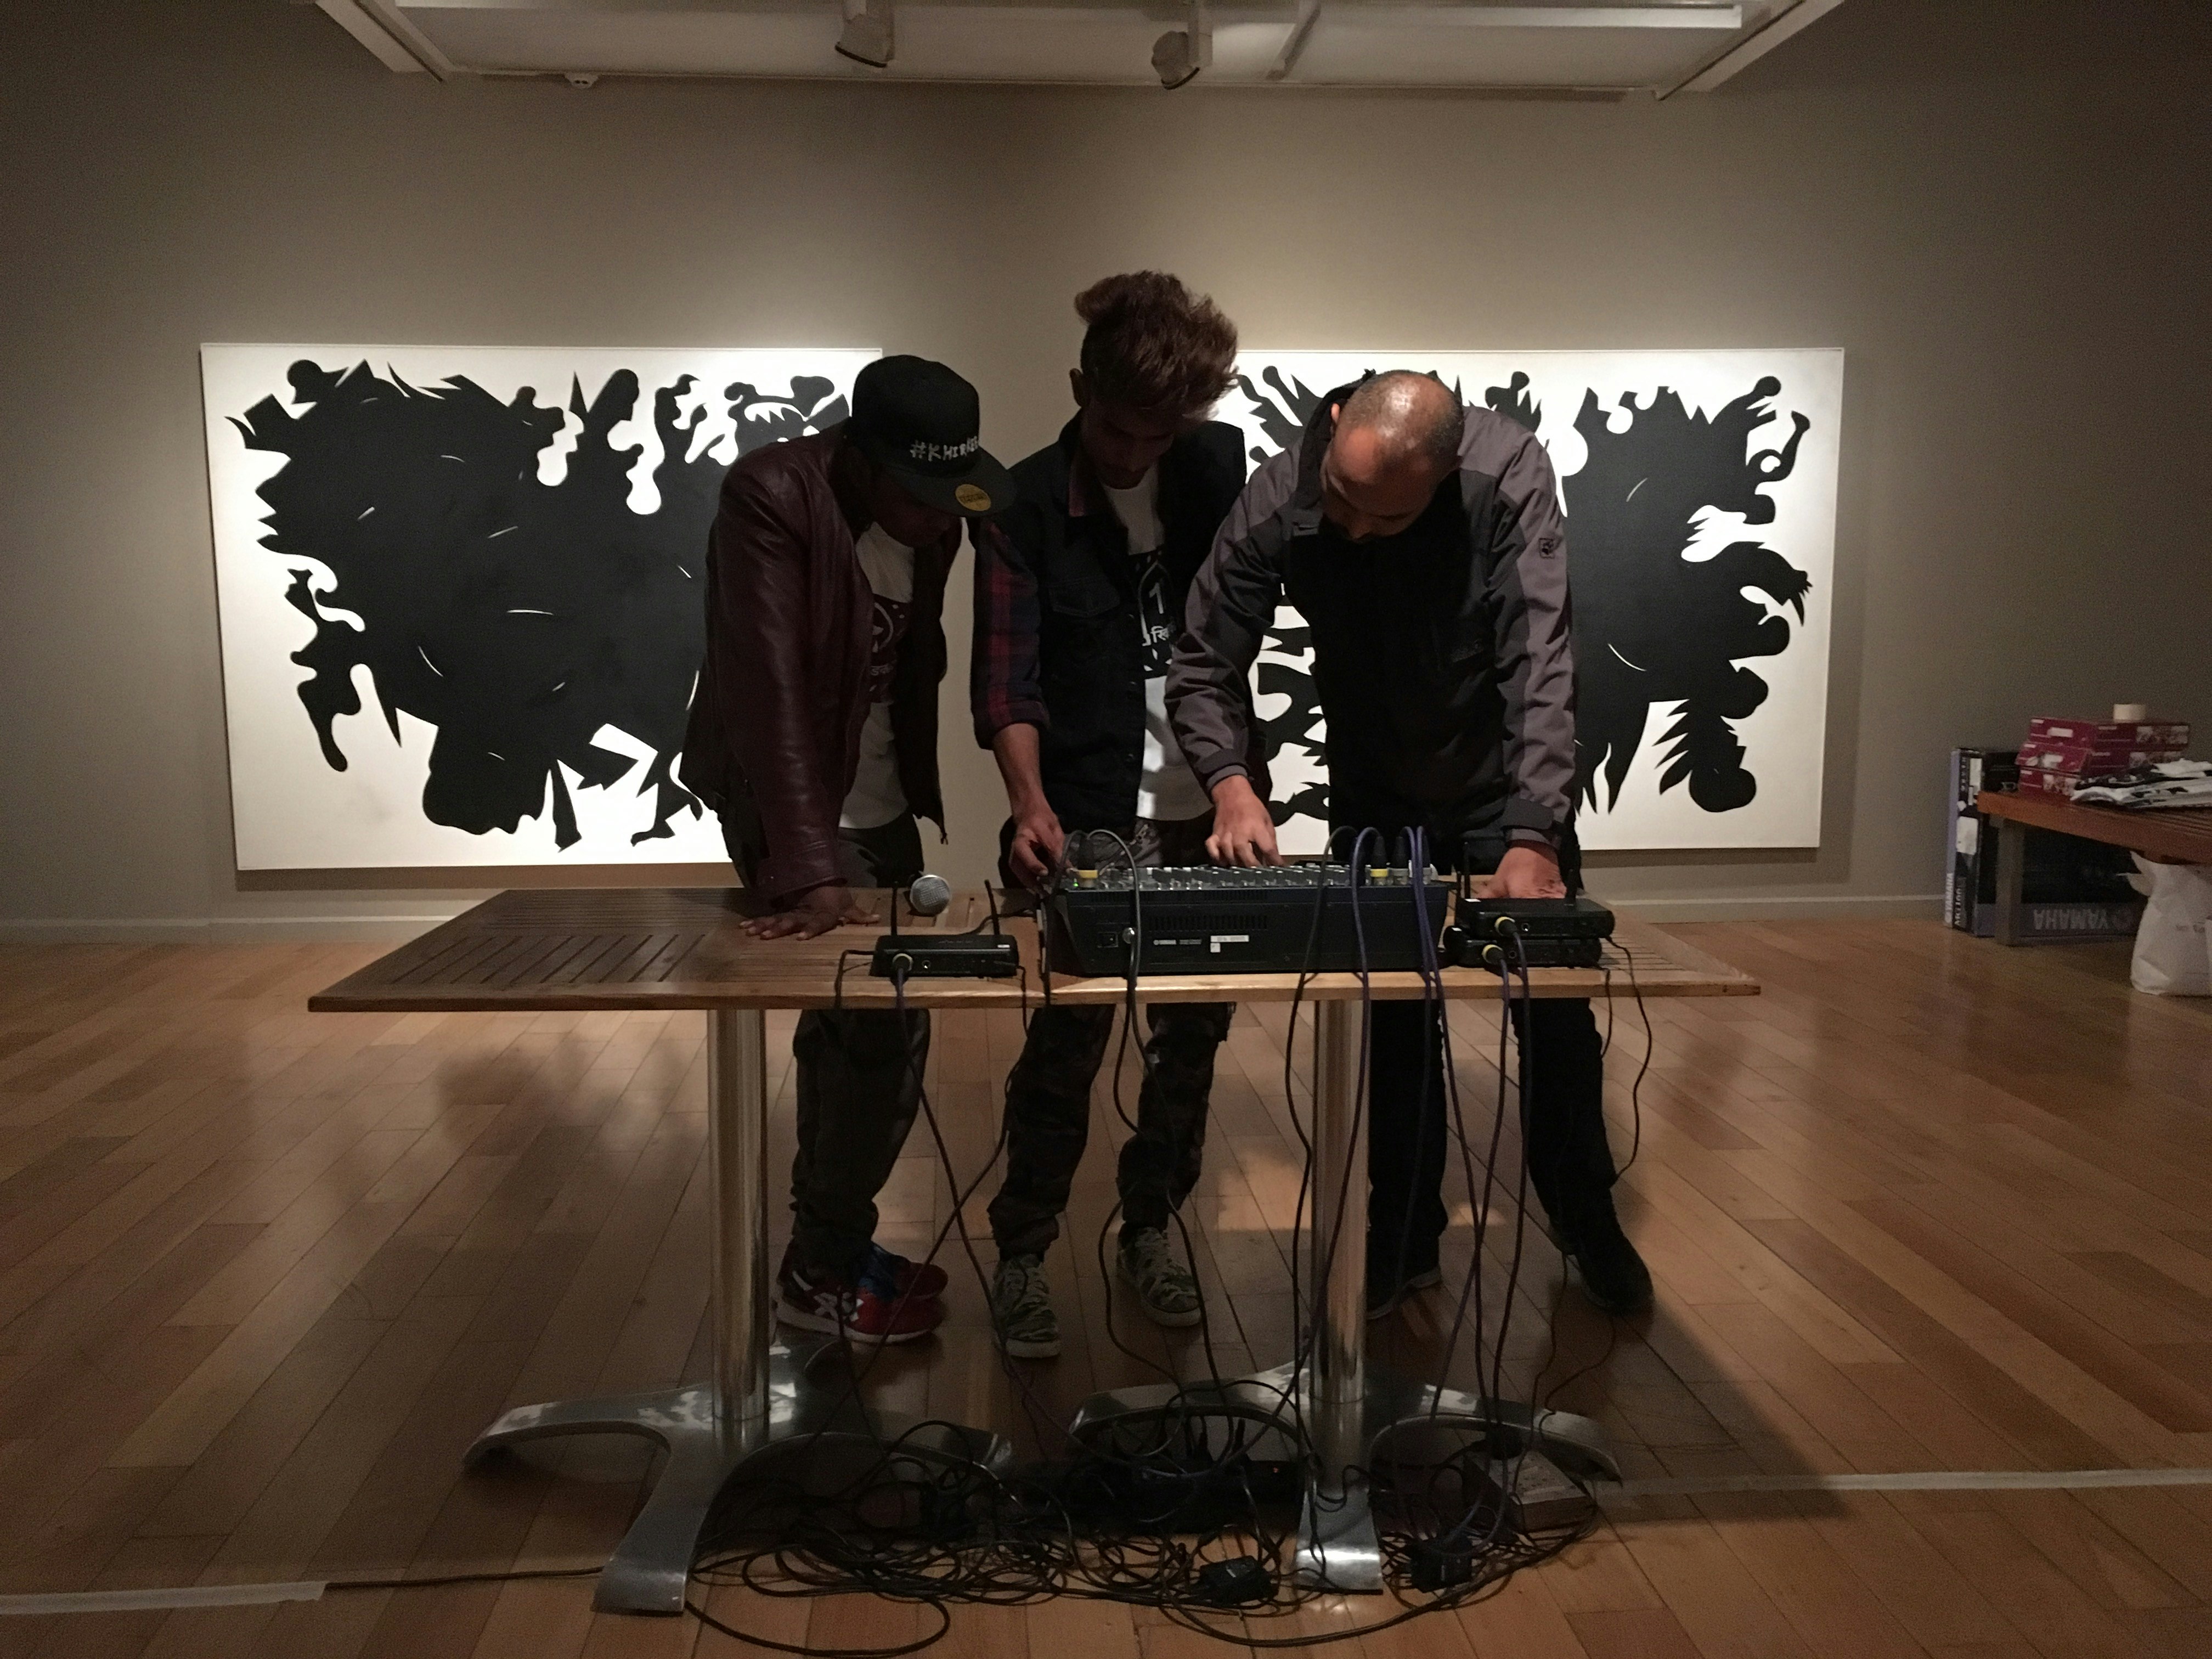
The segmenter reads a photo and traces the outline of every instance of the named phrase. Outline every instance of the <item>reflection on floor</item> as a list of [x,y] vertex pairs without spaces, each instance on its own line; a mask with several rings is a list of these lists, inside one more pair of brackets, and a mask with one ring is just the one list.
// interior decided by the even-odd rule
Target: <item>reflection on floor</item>
[[[566,1443],[487,1476],[461,1476],[460,1449],[506,1403],[655,1385],[702,1374],[706,1282],[702,1024],[698,1015],[307,1016],[303,996],[368,958],[365,947],[115,947],[0,950],[0,1589],[6,1593],[583,1564],[617,1537],[649,1471],[631,1446]],[[2212,1009],[2134,996],[2113,947],[2005,951],[1921,922],[1686,927],[1682,935],[1764,981],[1759,1000],[1650,1004],[1654,1048],[1621,1206],[1660,1283],[1656,1315],[1615,1328],[1579,1302],[1534,1217],[1507,1346],[1509,1382],[1607,1424],[1630,1475],[2212,1466]],[[2143,1490],[1708,1496],[1614,1504],[1598,1537],[1478,1606],[1362,1644],[1425,1656],[2212,1653],[2212,1486]],[[540,1582],[210,1611],[0,1620],[0,1656],[653,1656],[746,1651],[690,1622],[593,1618],[587,1583]],[[1209,1364],[1197,1333],[1163,1336],[1109,1291],[1097,1261],[1121,1123],[1102,1079],[1089,1158],[1051,1271],[1068,1340],[1063,1358],[1006,1374],[990,1346],[981,1285],[954,1236],[950,1323],[939,1339],[888,1355],[871,1382],[886,1403],[1000,1427],[1037,1448],[1085,1394]],[[1284,1358],[1291,1322],[1284,1249],[1300,1170],[1283,1086],[1284,1010],[1243,1011],[1220,1066],[1204,1183],[1190,1212],[1222,1371]],[[1164,1657],[1217,1646],[1142,1611],[1068,1603],[958,1611],[949,1645],[970,1655]],[[1019,1022],[1011,1015],[939,1019],[931,1096],[963,1183],[988,1160]],[[722,1608],[762,1635],[821,1646],[890,1646],[921,1632],[919,1609],[856,1597],[805,1604],[719,1591]],[[1458,1178],[1446,1283],[1376,1334],[1380,1358],[1431,1375],[1475,1244]],[[915,1255],[951,1220],[951,1183],[921,1133],[883,1199],[885,1243]],[[1496,1015],[1455,1015],[1469,1128],[1494,1109]],[[1624,1002],[1607,1067],[1617,1149],[1626,1155],[1644,1030]],[[789,1016],[771,1023],[776,1163],[790,1158]],[[1493,1291],[1515,1248],[1510,1206],[1480,1244]],[[1300,1615],[1316,1636],[1374,1616],[1358,1603]],[[969,1212],[988,1267],[985,1182]],[[1452,1380],[1474,1383],[1464,1342]]]

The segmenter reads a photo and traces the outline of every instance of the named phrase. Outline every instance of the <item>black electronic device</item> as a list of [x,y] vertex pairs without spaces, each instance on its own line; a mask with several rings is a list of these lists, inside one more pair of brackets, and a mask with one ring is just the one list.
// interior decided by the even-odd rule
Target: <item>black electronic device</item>
[[1416,921],[1416,895],[1431,940],[1445,920],[1453,887],[1432,871],[1423,872],[1418,885],[1406,867],[1309,863],[1249,868],[1210,866],[1066,871],[1047,906],[1050,960],[1055,971],[1092,976],[1125,976],[1139,926],[1143,933],[1138,967],[1146,975],[1247,972],[1352,972],[1419,970],[1424,964]]
[[1261,1605],[1273,1600],[1277,1584],[1266,1564],[1253,1557],[1234,1557],[1208,1563],[1199,1570],[1196,1583],[1197,1599],[1210,1606],[1230,1607]]
[[[898,889],[890,894],[890,932],[878,938],[872,957],[871,975],[902,981],[914,978],[1014,977],[1021,971],[1017,941],[1002,933],[995,896],[987,885],[986,893],[991,901],[990,933],[900,932]],[[905,890],[910,914],[933,915],[941,913],[950,903],[951,888],[941,878],[925,872]]]
[[1455,965],[1488,968],[1500,974],[1522,967],[1600,967],[1604,941],[1613,934],[1613,913],[1585,894],[1551,899],[1477,899],[1462,892],[1458,900],[1454,925],[1445,930],[1441,948],[1447,960]]
[[1016,939],[1000,933],[938,935],[909,932],[880,937],[873,951],[871,970],[873,976],[888,978],[1013,977],[1020,967]]

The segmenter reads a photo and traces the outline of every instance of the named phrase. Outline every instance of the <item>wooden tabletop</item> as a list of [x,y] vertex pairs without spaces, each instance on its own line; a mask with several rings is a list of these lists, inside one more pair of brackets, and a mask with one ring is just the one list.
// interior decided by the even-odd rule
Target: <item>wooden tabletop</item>
[[2212,808],[2128,810],[2081,804],[2037,792],[1984,792],[1977,796],[1977,807],[1986,816],[2011,820],[2129,849],[2157,862],[2212,866]]
[[[742,933],[750,896],[741,889],[520,890],[500,894],[376,961],[309,1000],[313,1012],[447,1012],[561,1009],[805,1008],[891,1006],[893,986],[867,971],[878,927],[846,927],[812,940],[754,939]],[[1752,978],[1656,930],[1622,917],[1604,969],[1534,969],[1529,977],[1537,997],[1588,998],[1639,991],[1647,997],[1752,995],[1759,988]],[[1034,924],[1018,918],[1005,924],[1018,943],[1025,979],[912,979],[905,989],[908,1006],[954,1008],[1036,1006],[1042,997]],[[1296,974],[1144,976],[1139,994],[1150,1001],[1289,1001],[1298,986]],[[1124,980],[1053,975],[1052,999],[1087,1005],[1116,1001],[1127,994]],[[962,893],[942,916],[903,926],[962,931],[988,918],[982,895]],[[1498,977],[1482,969],[1450,969],[1443,975],[1447,996],[1470,1000],[1499,995]],[[1307,1000],[1346,1000],[1361,994],[1358,976],[1341,973],[1310,978],[1303,990]],[[1372,994],[1395,1000],[1422,994],[1417,974],[1372,975]]]

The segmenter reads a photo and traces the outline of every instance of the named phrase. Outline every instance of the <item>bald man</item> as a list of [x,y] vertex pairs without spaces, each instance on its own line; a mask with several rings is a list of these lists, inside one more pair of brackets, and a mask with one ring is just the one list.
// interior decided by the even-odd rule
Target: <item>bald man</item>
[[[1297,447],[1271,459],[1248,482],[1193,585],[1166,690],[1175,737],[1215,805],[1209,852],[1218,862],[1252,866],[1281,861],[1264,786],[1247,768],[1247,679],[1279,602],[1286,596],[1311,627],[1316,685],[1327,726],[1332,832],[1344,838],[1371,827],[1390,845],[1419,826],[1439,867],[1455,868],[1468,836],[1505,846],[1485,894],[1514,897],[1563,896],[1580,876],[1571,815],[1576,744],[1565,527],[1547,454],[1533,434],[1491,410],[1468,407],[1431,376],[1397,372],[1371,376],[1325,396]],[[1602,1050],[1588,1002],[1546,1000],[1514,1018],[1532,1087],[1524,1136],[1530,1177],[1576,1278],[1601,1310],[1630,1315],[1650,1305],[1650,1277],[1618,1223],[1601,1104]],[[1440,1016],[1418,1001],[1376,1003],[1370,1038],[1368,1314],[1379,1318],[1439,1279],[1445,1155],[1444,1032]]]

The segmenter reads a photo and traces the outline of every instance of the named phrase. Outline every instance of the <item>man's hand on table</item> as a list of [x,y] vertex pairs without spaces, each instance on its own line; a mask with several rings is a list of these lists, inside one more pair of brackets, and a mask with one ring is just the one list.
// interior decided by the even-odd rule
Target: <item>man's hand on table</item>
[[1557,854],[1552,848],[1530,843],[1516,843],[1509,847],[1494,873],[1476,884],[1477,898],[1530,899],[1565,897],[1566,890],[1559,872]]
[[876,921],[875,912],[859,905],[848,887],[839,883],[814,887],[799,896],[789,908],[744,923],[743,931],[751,936],[763,939],[789,937],[811,939],[841,925],[862,925]]
[[1222,778],[1211,790],[1214,805],[1213,829],[1206,843],[1208,854],[1217,864],[1251,867],[1283,863],[1271,814],[1246,777],[1236,775]]

